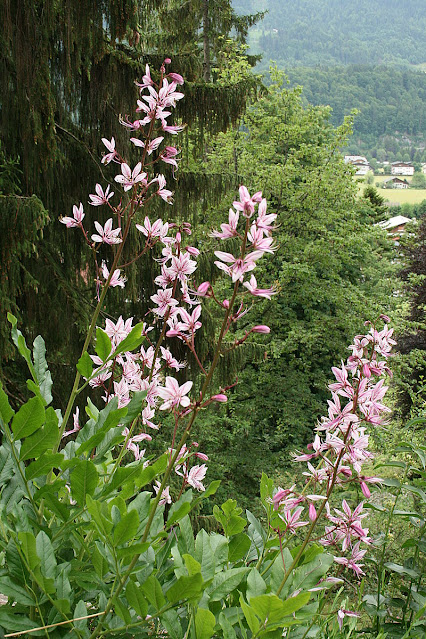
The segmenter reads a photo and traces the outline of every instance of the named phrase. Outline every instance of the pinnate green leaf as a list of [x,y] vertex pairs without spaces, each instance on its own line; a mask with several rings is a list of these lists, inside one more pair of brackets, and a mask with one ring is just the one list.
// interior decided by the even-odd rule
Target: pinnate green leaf
[[32,397],[29,401],[22,405],[18,412],[14,416],[11,427],[15,440],[24,438],[32,434],[40,428],[44,422],[45,418],[45,410],[42,400],[38,397]]
[[91,377],[93,369],[93,363],[88,352],[86,350],[79,359],[77,363],[77,370],[84,378],[88,379]]
[[23,444],[20,451],[20,459],[23,461],[30,459],[35,459],[44,452],[49,452],[58,441],[58,419],[54,410],[50,407],[46,412],[46,421],[45,425],[31,436],[26,439]]
[[136,534],[139,526],[139,519],[138,514],[136,510],[129,510],[121,519],[116,526],[113,533],[113,540],[115,545],[121,545],[133,538]]
[[86,503],[86,499],[87,495],[91,496],[94,494],[98,481],[98,474],[95,465],[89,460],[78,460],[78,462],[70,475],[71,494],[80,506],[84,506]]
[[216,622],[213,613],[206,609],[202,608],[198,608],[196,614],[195,619],[196,635],[197,639],[210,639],[213,635]]
[[40,457],[27,466],[25,470],[26,479],[29,480],[36,478],[49,473],[54,467],[59,467],[64,458],[63,454],[59,453],[53,454],[45,453]]
[[4,423],[8,424],[10,420],[13,416],[14,412],[9,403],[8,398],[2,386],[0,381],[0,416]]
[[117,355],[121,353],[131,351],[139,347],[143,342],[145,338],[142,333],[144,327],[144,323],[142,322],[136,325],[127,336],[124,340],[121,341],[114,352],[114,355]]
[[110,353],[112,348],[110,339],[105,331],[98,327],[96,330],[96,342],[95,347],[96,353],[101,359],[104,363],[106,361]]
[[142,588],[130,580],[126,588],[125,592],[127,600],[130,605],[140,617],[145,618],[147,614],[148,608],[148,602],[144,596]]

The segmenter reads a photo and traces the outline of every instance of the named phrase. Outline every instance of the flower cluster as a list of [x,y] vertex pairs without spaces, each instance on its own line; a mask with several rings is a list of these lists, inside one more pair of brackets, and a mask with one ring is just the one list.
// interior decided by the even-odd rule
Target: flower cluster
[[[390,373],[387,363],[394,342],[392,338],[393,330],[386,325],[390,318],[380,316],[386,323],[381,332],[372,326],[367,335],[357,336],[349,348],[352,352],[346,363],[332,369],[336,381],[328,385],[333,398],[328,401],[328,415],[319,422],[313,443],[308,446],[308,452],[295,455],[295,461],[307,462],[307,470],[303,472],[307,482],[302,492],[296,490],[296,485],[286,490],[278,489],[272,499],[274,506],[284,523],[285,532],[295,533],[299,527],[310,525],[310,534],[323,512],[327,523],[319,540],[321,544],[332,549],[336,563],[352,570],[358,577],[364,574],[362,560],[366,552],[360,545],[372,543],[367,528],[363,527],[362,521],[366,516],[361,502],[352,510],[345,499],[341,509],[330,507],[329,499],[334,486],[348,487],[350,483],[358,483],[365,498],[370,498],[369,484],[381,482],[378,478],[362,475],[362,465],[373,457],[368,448],[369,437],[366,433],[366,424],[379,425],[388,409],[382,402],[387,388],[384,384],[383,376]],[[308,520],[300,520],[306,507]]]
[[[168,189],[164,175],[154,171],[156,165],[162,162],[177,170],[178,149],[171,145],[163,146],[166,136],[178,134],[184,127],[167,122],[172,110],[184,95],[176,89],[184,82],[179,74],[166,72],[167,58],[162,65],[158,85],[154,82],[148,64],[141,82],[136,83],[140,91],[136,112],[142,116],[133,121],[126,118],[120,122],[134,135],[129,139],[140,156],[134,167],[120,154],[114,137],[101,139],[107,151],[102,158],[102,164],[120,167],[113,180],[123,191],[119,204],[114,205],[114,194],[109,183],[105,188],[97,183],[88,203],[95,208],[107,206],[109,218],[104,222],[94,221],[96,233],[90,234],[84,225],[85,215],[82,204],[73,207],[73,216],[60,219],[68,228],[79,228],[92,252],[97,256],[100,245],[111,245],[113,254],[110,265],[105,258],[99,265],[96,260],[97,278],[97,292],[100,308],[109,287],[125,287],[126,279],[119,261],[132,222],[142,238],[143,249],[134,261],[155,247],[160,270],[155,282],[158,290],[150,297],[152,324],[142,324],[143,343],[137,351],[123,348],[122,344],[134,329],[134,318],[107,319],[103,330],[103,340],[109,339],[108,356],[90,355],[96,369],[85,380],[92,388],[101,388],[106,404],[115,398],[120,409],[130,403],[134,393],[144,391],[147,396],[137,424],[123,429],[124,447],[142,464],[149,464],[142,447],[152,439],[151,433],[160,427],[161,417],[166,411],[171,414],[174,426],[170,450],[171,459],[175,456],[175,471],[182,479],[182,488],[189,486],[202,491],[207,465],[193,463],[196,458],[207,461],[207,456],[198,452],[196,442],[175,451],[175,441],[182,418],[197,412],[212,402],[227,402],[226,388],[209,397],[207,385],[201,389],[196,398],[191,398],[193,381],[179,382],[174,375],[186,366],[173,355],[173,347],[165,340],[179,340],[191,353],[205,379],[211,379],[197,353],[197,333],[202,326],[201,318],[202,302],[208,300],[217,305],[224,316],[218,351],[232,324],[249,311],[244,301],[246,297],[270,298],[275,292],[274,287],[260,289],[252,272],[263,255],[273,253],[276,249],[272,237],[276,214],[267,213],[267,204],[260,191],[251,197],[245,185],[240,187],[239,196],[229,213],[229,222],[221,225],[221,231],[211,234],[221,240],[239,237],[241,246],[237,256],[216,250],[216,266],[232,278],[233,291],[229,299],[218,299],[211,282],[203,282],[196,288],[191,283],[197,268],[198,249],[190,244],[191,225],[185,222],[180,225],[171,224],[159,219],[152,221],[146,215],[142,223],[137,217],[137,212],[155,196],[171,204],[173,193]],[[236,341],[233,348],[245,341],[251,333],[268,334],[269,326],[255,325]],[[160,485],[153,486],[162,503],[171,503],[169,487]],[[80,429],[77,412],[74,419],[74,428],[63,435],[68,436]],[[239,299],[235,298],[240,285]]]

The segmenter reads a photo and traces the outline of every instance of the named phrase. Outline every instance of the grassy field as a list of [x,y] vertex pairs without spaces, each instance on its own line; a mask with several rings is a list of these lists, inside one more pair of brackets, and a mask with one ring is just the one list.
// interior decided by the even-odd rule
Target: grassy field
[[[406,203],[411,204],[417,204],[426,199],[426,189],[384,189],[376,187],[376,183],[381,183],[389,177],[375,176],[373,185],[381,196],[388,202],[395,204],[402,204]],[[367,185],[365,182],[359,182],[359,192],[361,193]],[[402,176],[402,179],[406,179],[409,183],[411,180],[411,176]]]

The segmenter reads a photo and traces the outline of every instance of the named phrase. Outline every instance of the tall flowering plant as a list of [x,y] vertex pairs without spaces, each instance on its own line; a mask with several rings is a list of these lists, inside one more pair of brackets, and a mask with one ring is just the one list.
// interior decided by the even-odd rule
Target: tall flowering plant
[[[366,336],[356,338],[348,363],[336,369],[328,416],[319,425],[310,451],[295,458],[307,463],[306,486],[274,490],[272,482],[264,475],[260,488],[268,519],[266,527],[248,511],[245,519],[233,499],[213,510],[220,532],[193,534],[189,512],[218,488],[218,482],[205,486],[208,457],[190,437],[198,413],[213,403],[226,403],[229,388],[215,388],[213,375],[224,349],[236,348],[254,334],[270,333],[266,325],[254,325],[228,345],[231,328],[250,311],[254,298],[271,299],[274,287],[261,288],[254,273],[260,259],[276,250],[273,238],[276,218],[259,191],[253,195],[242,185],[226,220],[211,236],[221,242],[233,238],[238,251],[215,250],[216,265],[229,279],[229,293],[224,300],[211,282],[196,282],[198,249],[190,244],[191,224],[152,220],[144,213],[152,199],[160,198],[171,205],[173,196],[160,169],[164,163],[178,169],[178,147],[167,144],[167,136],[176,136],[183,127],[167,122],[181,94],[182,76],[167,72],[168,59],[164,60],[156,83],[148,66],[141,81],[136,120],[122,120],[140,157],[134,167],[121,155],[114,138],[102,140],[106,150],[101,162],[116,168],[115,190],[97,183],[88,205],[108,208],[108,221],[88,229],[82,202],[60,221],[72,232],[80,231],[94,258],[97,303],[79,361],[73,387],[64,414],[52,407],[51,381],[42,338],[36,338],[31,352],[11,315],[12,338],[29,367],[31,399],[14,412],[3,389],[0,393],[0,414],[3,442],[0,451],[0,544],[1,548],[0,591],[9,598],[8,604],[0,610],[0,624],[8,636],[38,636],[94,638],[108,636],[150,636],[166,632],[171,638],[250,637],[277,637],[297,626],[293,636],[313,636],[307,620],[323,616],[325,591],[333,586],[346,568],[362,576],[362,558],[369,541],[362,504],[352,509],[345,500],[337,511],[329,504],[333,489],[356,482],[367,499],[374,478],[361,475],[362,463],[369,458],[366,424],[377,424],[385,410],[383,381],[372,381],[388,372],[386,361],[392,342],[392,331],[372,329]],[[98,324],[110,287],[126,288],[123,250],[133,224],[144,242],[134,261],[156,248],[158,271],[149,322],[121,317]],[[202,324],[202,306],[207,300],[222,312],[211,360],[204,362],[197,352],[197,334]],[[177,341],[190,352],[199,369],[198,389],[190,379],[181,384],[175,374],[186,365],[172,354]],[[162,455],[153,459],[149,445],[165,414],[171,415],[170,443]],[[89,399],[84,412],[75,407],[77,396],[86,388],[101,388],[99,406]],[[337,619],[342,628],[345,617],[357,614],[340,607]],[[182,485],[174,495],[170,480],[173,473]],[[110,249],[110,258],[99,259],[99,247]],[[338,576],[325,578],[335,561]],[[307,530],[299,546],[294,538]]]

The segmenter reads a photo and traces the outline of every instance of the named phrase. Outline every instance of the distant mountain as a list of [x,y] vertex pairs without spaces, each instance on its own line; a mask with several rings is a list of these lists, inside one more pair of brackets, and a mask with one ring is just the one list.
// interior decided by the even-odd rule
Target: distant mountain
[[262,68],[266,68],[272,58],[280,67],[297,66],[365,64],[378,65],[426,65],[426,0],[234,0],[233,5],[238,12],[245,13],[267,10],[266,17],[250,31],[250,43],[254,53],[263,52]]

